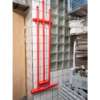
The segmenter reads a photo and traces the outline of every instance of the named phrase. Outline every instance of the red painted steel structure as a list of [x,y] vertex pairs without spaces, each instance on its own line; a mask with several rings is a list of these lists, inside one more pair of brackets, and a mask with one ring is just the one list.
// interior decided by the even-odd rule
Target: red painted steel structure
[[43,23],[43,74],[44,72],[43,77],[43,82],[45,82],[45,18],[44,13],[45,15],[44,8],[44,1],[42,1],[42,9],[43,13],[42,11],[43,21],[42,19]]
[[[49,9],[49,20],[45,20],[44,12],[45,14],[44,9],[44,0],[42,2],[42,8],[43,12],[42,15],[43,19],[39,19],[39,8],[37,5],[36,9],[37,7],[37,18],[32,18],[34,19],[32,20],[37,22],[37,88],[36,89],[32,89],[31,92],[31,94],[42,91],[49,89],[58,85],[58,83],[51,85],[50,84],[50,62],[51,56],[50,58],[51,52],[51,23],[52,25],[51,16],[51,9]],[[39,81],[39,22],[43,23],[43,81]],[[48,24],[49,24],[49,63],[48,61],[49,65],[47,66],[49,66],[48,70],[49,74],[48,72],[48,78],[49,79],[45,80],[45,23]],[[48,84],[48,86],[46,87],[40,87],[41,85],[45,85],[43,84]]]

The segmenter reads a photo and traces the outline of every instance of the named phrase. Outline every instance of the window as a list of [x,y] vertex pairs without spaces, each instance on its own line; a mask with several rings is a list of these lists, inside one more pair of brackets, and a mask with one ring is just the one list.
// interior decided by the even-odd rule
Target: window
[[67,0],[51,0],[51,19],[53,23],[52,22],[51,29],[51,35],[52,33],[51,40],[51,71],[59,70],[62,69],[66,68],[73,67],[73,44],[74,40],[73,42],[74,37],[72,36],[66,36],[70,33],[67,32],[69,32],[68,21],[75,19],[75,17],[68,16],[67,13]]

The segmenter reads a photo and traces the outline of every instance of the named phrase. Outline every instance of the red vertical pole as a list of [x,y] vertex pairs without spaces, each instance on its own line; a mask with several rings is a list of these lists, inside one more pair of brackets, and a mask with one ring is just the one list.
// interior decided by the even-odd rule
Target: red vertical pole
[[49,71],[48,76],[49,84],[50,86],[50,66],[51,54],[51,21],[50,23],[51,19],[51,9],[49,9],[49,62],[48,66],[49,64],[48,73]]
[[37,5],[37,87],[39,90],[39,7]]
[[42,11],[43,23],[43,81],[45,81],[45,21],[44,23],[45,18],[44,13],[45,15],[44,8],[44,0],[42,2],[42,9],[43,13]]

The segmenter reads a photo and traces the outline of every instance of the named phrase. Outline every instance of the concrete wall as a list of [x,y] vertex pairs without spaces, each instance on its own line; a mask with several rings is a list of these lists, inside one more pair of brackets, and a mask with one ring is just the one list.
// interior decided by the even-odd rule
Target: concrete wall
[[12,0],[15,2],[22,3],[22,4],[26,4],[26,0]]

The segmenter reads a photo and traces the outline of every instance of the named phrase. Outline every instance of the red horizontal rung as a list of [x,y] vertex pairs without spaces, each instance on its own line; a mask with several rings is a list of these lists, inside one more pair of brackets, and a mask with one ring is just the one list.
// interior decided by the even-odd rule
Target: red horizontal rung
[[38,90],[38,88],[34,89],[31,90],[31,94],[38,92],[45,90],[45,88],[44,87],[40,87]]
[[52,21],[48,20],[48,22],[52,24]]
[[40,85],[45,84],[49,82],[49,80],[44,80],[46,81],[40,81],[39,83]]
[[46,23],[48,24],[49,22],[47,19]]
[[34,21],[40,20],[38,21],[42,23],[43,22],[44,22],[48,24],[51,23],[52,25],[52,21],[46,20],[41,19],[33,18],[33,22]]
[[51,85],[50,85],[46,87],[41,87],[38,89],[39,88],[33,89],[31,90],[31,94],[42,91],[52,88],[58,85],[58,83],[55,84]]
[[56,84],[50,85],[45,88],[45,89],[49,89],[54,87],[59,85],[58,84],[57,82]]
[[43,22],[43,20],[41,19],[39,19],[39,22]]
[[37,21],[37,18],[33,18],[33,21]]

